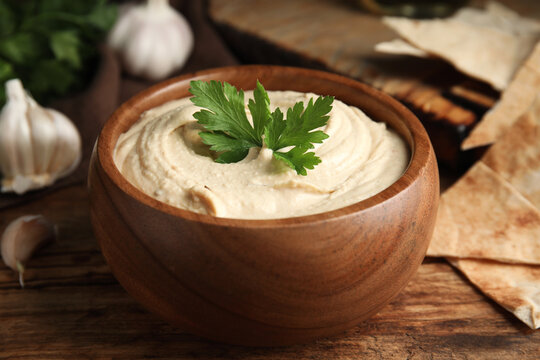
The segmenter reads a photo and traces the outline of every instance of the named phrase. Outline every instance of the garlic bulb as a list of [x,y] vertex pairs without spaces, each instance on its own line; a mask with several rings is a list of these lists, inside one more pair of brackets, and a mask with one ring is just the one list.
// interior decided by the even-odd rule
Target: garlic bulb
[[108,38],[108,44],[120,54],[127,71],[133,75],[141,76],[151,80],[161,80],[183,66],[191,52],[193,47],[193,34],[187,22],[182,15],[177,12],[169,5],[168,0],[148,0],[146,4],[127,8],[124,13],[120,15]]
[[59,112],[51,109],[41,107],[24,89],[20,79],[13,79],[6,82],[6,93],[7,101],[0,114],[0,171],[2,175],[2,192],[14,192],[18,194],[22,194],[29,190],[36,189],[51,185],[58,179],[69,174],[76,168],[80,161],[82,152],[81,145],[81,139],[77,129],[69,119]]

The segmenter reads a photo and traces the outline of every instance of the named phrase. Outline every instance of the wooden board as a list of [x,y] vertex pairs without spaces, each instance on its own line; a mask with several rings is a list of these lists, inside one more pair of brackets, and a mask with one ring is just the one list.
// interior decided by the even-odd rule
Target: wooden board
[[401,294],[373,318],[340,336],[329,339],[323,339],[311,344],[280,348],[245,348],[212,343],[190,335],[165,323],[138,305],[115,281],[98,249],[90,224],[86,188],[82,185],[64,189],[28,204],[2,211],[0,215],[0,232],[13,219],[24,214],[42,213],[59,225],[59,240],[42,251],[28,265],[25,289],[20,289],[16,275],[0,263],[0,359],[100,359],[104,358],[125,359],[154,358],[171,359],[325,359],[357,359],[364,358],[389,359],[538,359],[540,355],[540,331],[532,331],[499,306],[481,294],[445,262],[431,259],[423,264],[417,274]]
[[[355,78],[372,85],[393,96],[407,105],[417,114],[431,136],[439,161],[455,169],[468,167],[481,153],[473,152],[464,153],[459,150],[460,143],[469,131],[498,98],[499,94],[486,84],[468,78],[457,71],[451,66],[438,60],[381,54],[374,51],[374,44],[398,37],[394,32],[381,23],[380,17],[361,11],[354,1],[324,0],[211,0],[209,14],[224,38],[243,61],[261,63],[292,64],[329,70]],[[530,16],[540,16],[540,2],[506,1],[513,8]],[[474,6],[484,1],[472,1]]]

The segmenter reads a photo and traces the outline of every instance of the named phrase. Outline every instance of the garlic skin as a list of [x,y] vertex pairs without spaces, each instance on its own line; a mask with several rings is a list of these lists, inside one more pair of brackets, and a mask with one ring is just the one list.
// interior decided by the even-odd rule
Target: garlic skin
[[121,55],[122,60],[127,72],[133,75],[140,76],[150,80],[162,80],[184,65],[193,48],[193,34],[190,27],[185,18],[170,6],[168,0],[148,0],[146,4],[127,7],[119,17],[108,37],[108,44]]
[[25,264],[37,250],[55,239],[57,234],[56,227],[41,215],[26,215],[18,218],[11,222],[6,228],[0,241],[0,249],[3,261],[9,267],[19,273],[19,280],[21,287],[24,287],[24,281],[23,277],[25,268]]
[[0,114],[0,171],[2,175],[1,192],[14,192],[18,194],[22,194],[30,190],[37,189],[51,185],[58,179],[71,173],[80,163],[82,153],[81,138],[77,129],[67,117],[55,110],[41,107],[24,89],[20,79],[13,79],[6,82],[6,89],[7,101]]

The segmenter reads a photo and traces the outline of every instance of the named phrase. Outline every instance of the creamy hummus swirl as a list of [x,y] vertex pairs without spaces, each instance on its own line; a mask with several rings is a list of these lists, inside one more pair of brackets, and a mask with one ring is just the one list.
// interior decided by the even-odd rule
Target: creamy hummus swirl
[[[344,207],[370,197],[391,185],[403,174],[409,162],[409,150],[404,141],[394,132],[387,129],[385,124],[372,121],[358,109],[335,99],[327,126],[320,128],[330,136],[321,144],[315,144],[315,152],[323,161],[303,177],[273,158],[271,150],[252,148],[246,158],[238,163],[224,164],[216,163],[198,134],[201,129],[192,115],[201,109],[192,104],[188,97],[146,111],[128,131],[120,136],[115,149],[114,160],[121,173],[135,186],[147,194],[163,202],[179,208],[220,217],[250,219],[264,219],[293,217],[324,212]],[[308,102],[316,94],[288,91],[268,91],[272,110],[279,106],[284,113],[298,101]],[[252,97],[252,92],[246,92],[246,100]]]

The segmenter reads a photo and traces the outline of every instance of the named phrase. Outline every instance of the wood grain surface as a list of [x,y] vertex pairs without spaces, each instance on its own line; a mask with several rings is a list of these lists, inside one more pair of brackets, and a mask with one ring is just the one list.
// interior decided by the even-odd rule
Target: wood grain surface
[[28,265],[25,290],[20,288],[16,274],[0,264],[0,359],[97,359],[101,358],[128,359],[152,358],[173,359],[442,359],[539,359],[540,332],[531,330],[503,309],[482,295],[444,261],[427,259],[402,293],[373,318],[340,336],[320,340],[311,344],[279,348],[248,348],[212,343],[188,334],[167,324],[141,307],[120,286],[111,274],[99,250],[91,229],[86,188],[82,185],[64,189],[28,204],[3,211],[0,216],[0,230],[10,221],[23,214],[42,213],[59,225],[59,241],[42,250]]

